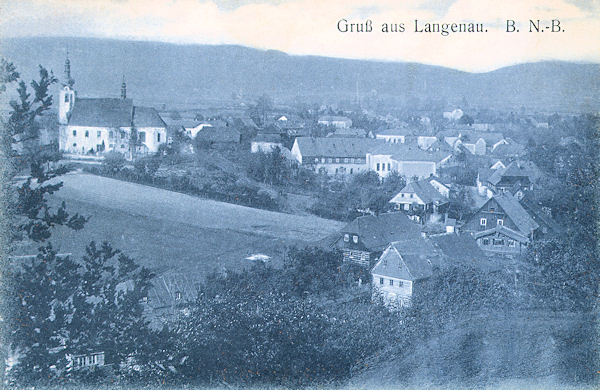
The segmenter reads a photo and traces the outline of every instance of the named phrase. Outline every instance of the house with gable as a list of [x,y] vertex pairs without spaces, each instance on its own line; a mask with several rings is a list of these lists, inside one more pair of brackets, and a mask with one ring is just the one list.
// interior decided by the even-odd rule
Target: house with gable
[[416,144],[391,144],[385,143],[369,150],[366,156],[368,169],[377,172],[380,177],[385,178],[392,172],[396,172],[401,175],[410,178],[416,177],[420,178],[424,178],[437,174],[439,168],[452,164],[453,156],[451,152],[438,151],[436,152],[428,152],[419,148]]
[[413,220],[417,222],[423,222],[432,215],[439,215],[440,209],[447,205],[449,201],[448,197],[443,195],[432,185],[432,181],[436,183],[442,191],[449,193],[449,189],[438,180],[421,179],[421,180],[408,182],[402,190],[388,202],[393,204],[395,209],[403,211]]
[[499,193],[488,200],[464,225],[461,230],[472,233],[479,246],[485,251],[508,254],[518,254],[523,252],[536,236],[537,231],[540,226],[521,205],[514,196],[508,193]]
[[392,309],[397,309],[410,306],[413,296],[421,293],[427,288],[426,281],[444,266],[440,254],[427,238],[422,237],[404,242],[393,242],[388,245],[371,271],[372,294],[374,299],[382,298],[383,304]]
[[317,173],[322,172],[332,175],[341,175],[354,174],[367,171],[366,158],[367,152],[375,147],[378,142],[374,140],[366,138],[324,138],[298,137],[295,140],[291,150],[292,154],[296,159],[300,165]]
[[421,235],[420,227],[409,219],[405,214],[398,212],[393,212],[376,215],[370,215],[359,217],[355,219],[342,228],[341,233],[333,242],[332,246],[342,251],[344,261],[357,264],[366,268],[370,268],[388,245],[392,242],[419,239]]

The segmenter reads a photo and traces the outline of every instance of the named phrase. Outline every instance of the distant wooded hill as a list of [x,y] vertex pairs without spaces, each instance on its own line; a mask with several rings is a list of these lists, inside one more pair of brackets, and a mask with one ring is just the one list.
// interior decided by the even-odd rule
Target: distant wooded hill
[[548,112],[597,112],[600,108],[600,65],[562,62],[542,62],[517,65],[486,73],[470,73],[439,67],[413,63],[399,63],[341,59],[311,56],[294,56],[275,51],[265,51],[236,46],[179,45],[153,42],[125,41],[104,39],[47,37],[6,39],[2,41],[2,55],[15,63],[23,75],[29,79],[34,76],[38,63],[52,70],[61,79],[67,48],[79,96],[119,96],[122,77],[126,78],[128,95],[139,104],[161,106],[165,103],[168,108],[187,107],[230,99],[239,94],[248,101],[265,93],[274,98],[276,102],[337,103],[342,100],[354,101],[357,80],[362,99],[409,107],[416,102],[421,106],[435,102],[436,106],[447,109],[457,106],[483,107],[510,110],[525,109]]

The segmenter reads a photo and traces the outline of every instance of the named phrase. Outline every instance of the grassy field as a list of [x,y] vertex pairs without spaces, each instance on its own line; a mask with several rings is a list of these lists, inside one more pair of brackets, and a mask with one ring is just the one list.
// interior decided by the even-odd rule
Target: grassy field
[[[340,229],[344,224],[311,216],[301,216],[279,213],[209,200],[160,189],[87,174],[70,174],[61,178],[64,184],[63,188],[57,193],[53,202],[65,201],[70,211],[83,213],[91,218],[82,231],[76,232],[58,227],[50,240],[59,248],[61,253],[71,253],[77,257],[83,254],[84,246],[91,241],[101,242],[105,240],[143,264],[160,273],[170,271],[189,274],[202,279],[208,272],[243,268],[252,262],[244,259],[253,254],[264,254],[270,256],[275,264],[281,261],[285,246],[312,243]],[[35,246],[28,246],[20,249],[21,254],[35,253]]]

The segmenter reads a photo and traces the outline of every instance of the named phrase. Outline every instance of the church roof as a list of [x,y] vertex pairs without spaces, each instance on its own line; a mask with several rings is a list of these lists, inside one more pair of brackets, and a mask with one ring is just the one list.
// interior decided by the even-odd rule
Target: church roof
[[155,127],[166,128],[167,126],[160,116],[155,108],[150,107],[146,107],[134,106],[134,122],[135,126],[140,127]]
[[133,109],[133,103],[131,99],[109,98],[77,98],[74,105],[68,124],[74,126],[105,127],[130,127],[132,123]]

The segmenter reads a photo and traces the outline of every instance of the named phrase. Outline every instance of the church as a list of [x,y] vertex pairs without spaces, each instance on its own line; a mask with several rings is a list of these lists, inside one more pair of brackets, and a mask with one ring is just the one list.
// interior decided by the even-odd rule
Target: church
[[73,87],[75,82],[71,75],[69,58],[65,63],[65,80],[59,94],[59,146],[61,151],[70,154],[82,154],[99,155],[105,152],[115,151],[124,154],[127,158],[157,152],[160,145],[167,143],[167,126],[154,108],[137,106],[126,95],[126,86],[124,78],[121,87],[121,98],[79,98]]

